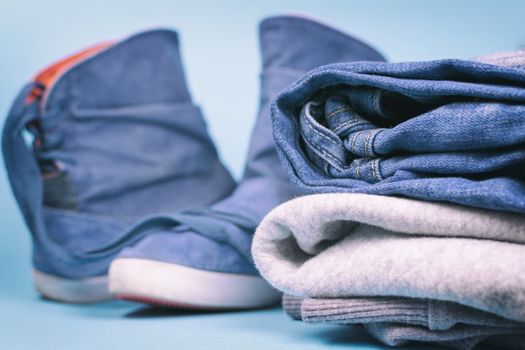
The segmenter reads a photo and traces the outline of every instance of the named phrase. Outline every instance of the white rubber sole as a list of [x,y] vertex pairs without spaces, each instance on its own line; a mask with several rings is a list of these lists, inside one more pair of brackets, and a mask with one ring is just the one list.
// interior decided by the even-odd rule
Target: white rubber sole
[[281,294],[271,286],[261,277],[248,275],[207,271],[168,263],[143,259],[121,258],[113,261],[110,266],[109,273],[109,290],[116,298],[144,303],[179,308],[212,309],[239,309],[258,308],[273,305],[280,301]]
[[104,301],[113,298],[108,290],[108,280],[107,276],[100,276],[81,279],[68,279],[45,273],[37,270],[33,270],[34,283],[37,291],[47,298],[59,301],[71,303],[92,303]]

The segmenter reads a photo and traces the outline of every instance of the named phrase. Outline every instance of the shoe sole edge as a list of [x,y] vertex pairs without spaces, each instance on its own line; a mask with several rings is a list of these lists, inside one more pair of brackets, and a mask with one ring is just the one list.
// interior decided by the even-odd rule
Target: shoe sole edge
[[50,274],[37,270],[33,270],[33,274],[34,284],[37,291],[45,297],[53,300],[70,303],[93,303],[106,301],[112,298],[108,290],[108,277],[104,275],[79,279],[70,279]]
[[227,310],[260,308],[270,306],[279,302],[281,294],[267,283],[262,277],[250,275],[209,271],[153,260],[130,258],[120,258],[113,261],[109,270],[109,291],[115,298],[167,307],[213,310]]

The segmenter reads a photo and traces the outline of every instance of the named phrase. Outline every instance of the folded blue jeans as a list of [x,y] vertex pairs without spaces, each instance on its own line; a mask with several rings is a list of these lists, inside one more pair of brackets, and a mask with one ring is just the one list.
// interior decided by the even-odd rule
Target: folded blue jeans
[[386,195],[397,195],[433,201],[443,201],[490,209],[525,213],[525,79],[524,66],[506,67],[479,62],[453,59],[424,62],[393,63],[373,62],[358,62],[327,65],[311,71],[281,93],[272,107],[273,132],[277,150],[289,178],[310,193],[337,192],[357,192]]

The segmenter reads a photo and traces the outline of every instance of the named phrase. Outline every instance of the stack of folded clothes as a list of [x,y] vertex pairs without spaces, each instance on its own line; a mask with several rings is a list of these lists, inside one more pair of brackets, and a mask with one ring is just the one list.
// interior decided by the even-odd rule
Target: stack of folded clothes
[[272,115],[276,147],[288,177],[311,194],[282,204],[268,214],[257,229],[252,249],[255,262],[261,273],[273,286],[285,293],[283,305],[289,315],[305,322],[348,324],[360,324],[377,339],[388,345],[401,345],[411,341],[426,342],[456,349],[472,349],[482,344],[491,344],[499,349],[525,349],[525,50],[466,60],[450,59],[426,62],[401,63],[359,62],[328,65],[313,70],[282,92],[273,106]]

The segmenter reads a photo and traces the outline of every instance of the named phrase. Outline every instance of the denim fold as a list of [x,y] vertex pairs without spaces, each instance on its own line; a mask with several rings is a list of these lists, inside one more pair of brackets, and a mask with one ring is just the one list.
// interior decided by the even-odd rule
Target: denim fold
[[[312,70],[282,92],[272,107],[273,132],[277,151],[289,178],[308,193],[347,192],[404,196],[430,201],[441,201],[488,209],[525,213],[525,97],[525,72],[522,59],[517,55],[503,57],[503,63],[513,62],[514,66],[502,66],[475,61],[448,59],[425,62],[391,63],[377,62],[353,62],[328,65]],[[498,62],[496,56],[486,60]]]

